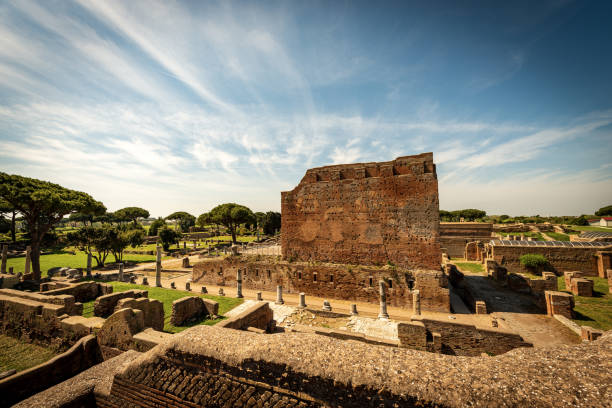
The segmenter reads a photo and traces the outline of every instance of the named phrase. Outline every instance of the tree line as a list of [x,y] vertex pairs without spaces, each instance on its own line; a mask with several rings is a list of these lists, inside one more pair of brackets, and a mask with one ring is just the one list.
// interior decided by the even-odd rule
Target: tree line
[[[64,221],[83,223],[83,227],[67,234],[67,241],[81,250],[91,254],[99,266],[103,266],[108,256],[112,254],[117,262],[122,262],[124,250],[129,246],[136,247],[144,242],[146,234],[139,220],[150,217],[149,211],[139,207],[128,207],[109,213],[104,205],[86,193],[69,189],[57,184],[32,178],[0,172],[0,226],[4,225],[11,233],[12,242],[16,242],[15,223],[19,214],[27,231],[31,250],[31,261],[34,280],[40,280],[41,275],[40,264],[41,247],[52,232],[52,228]],[[224,226],[232,237],[232,241],[236,244],[238,228],[244,226],[250,229],[261,228],[266,235],[280,230],[280,214],[276,212],[254,213],[246,206],[233,203],[224,203],[197,217],[183,211],[173,213],[166,217],[156,219],[149,228],[149,235],[157,236],[166,250],[170,244],[179,241],[182,232],[186,232],[197,223],[201,227],[211,225]],[[175,221],[177,229],[170,229],[165,221]]]

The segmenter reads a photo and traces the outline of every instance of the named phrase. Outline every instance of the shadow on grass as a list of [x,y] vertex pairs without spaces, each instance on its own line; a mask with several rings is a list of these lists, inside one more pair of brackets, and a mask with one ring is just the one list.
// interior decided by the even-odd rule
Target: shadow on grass
[[573,320],[588,321],[595,321],[594,319],[581,313],[578,311],[574,310],[574,316]]

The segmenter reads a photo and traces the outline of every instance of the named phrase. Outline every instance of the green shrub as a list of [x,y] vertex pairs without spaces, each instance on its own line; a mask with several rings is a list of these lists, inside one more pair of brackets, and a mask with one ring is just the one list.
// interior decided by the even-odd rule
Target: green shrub
[[548,260],[543,255],[539,254],[526,254],[519,257],[520,262],[525,268],[533,270],[538,271],[542,268],[548,265]]

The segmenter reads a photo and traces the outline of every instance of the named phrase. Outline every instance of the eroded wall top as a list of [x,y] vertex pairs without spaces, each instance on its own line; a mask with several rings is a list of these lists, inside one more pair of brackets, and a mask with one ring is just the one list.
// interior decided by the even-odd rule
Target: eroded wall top
[[391,263],[408,268],[439,269],[441,260],[439,237],[439,207],[437,177],[432,152],[402,157],[388,162],[337,165],[309,169],[298,186],[291,191],[281,193],[282,223],[282,249],[285,259],[371,265]]

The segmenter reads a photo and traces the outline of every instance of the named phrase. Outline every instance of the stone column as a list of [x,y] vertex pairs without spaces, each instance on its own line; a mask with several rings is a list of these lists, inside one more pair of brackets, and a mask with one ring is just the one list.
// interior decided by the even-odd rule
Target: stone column
[[380,280],[379,283],[380,308],[380,311],[378,317],[380,319],[389,319],[389,316],[387,312],[386,296],[385,289],[385,282],[382,280]]
[[420,291],[415,289],[412,293],[413,297],[413,314],[416,315],[420,315],[421,313],[420,295]]
[[89,278],[91,278],[92,274],[92,254],[90,253],[88,253],[87,260],[87,267],[86,276]]
[[299,295],[299,308],[306,308],[305,295],[305,293],[301,292]]
[[237,281],[237,293],[236,297],[239,298],[243,298],[242,289],[242,272],[239,268],[237,271],[236,283]]
[[187,248],[186,241],[184,241],[183,244],[184,244],[183,248],[186,249]]
[[193,249],[196,249],[197,247],[197,241],[195,240],[193,240]]
[[357,305],[356,304],[352,304],[351,307],[351,315],[358,315],[357,309]]
[[257,301],[261,301],[263,300],[262,296],[262,292],[258,292],[256,293],[257,297],[256,296]]
[[8,253],[8,245],[3,245],[2,248],[2,257],[1,264],[0,273],[5,274],[6,274],[7,261]]
[[323,308],[321,308],[325,311],[331,311],[332,309],[330,302],[328,300],[324,300],[323,304]]
[[31,248],[32,247],[28,246],[26,248],[26,254],[24,275],[26,275],[30,273],[31,255]]
[[282,285],[277,285],[277,297],[276,304],[284,304],[284,302],[282,296]]
[[156,287],[162,287],[161,278],[161,272],[162,268],[161,259],[161,248],[158,244],[157,246],[156,261]]
[[124,264],[122,263],[120,263],[119,266],[118,278],[119,282],[123,282],[124,280]]

